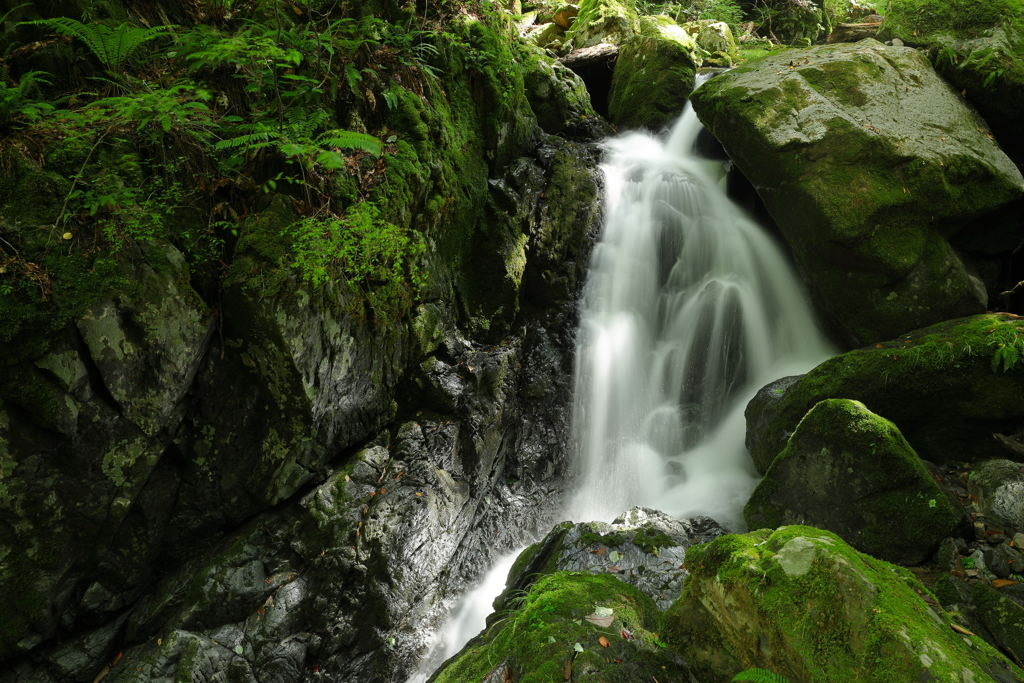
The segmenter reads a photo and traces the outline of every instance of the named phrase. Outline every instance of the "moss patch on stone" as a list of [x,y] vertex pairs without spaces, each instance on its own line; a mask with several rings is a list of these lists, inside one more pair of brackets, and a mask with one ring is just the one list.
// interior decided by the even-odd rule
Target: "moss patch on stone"
[[932,610],[920,596],[927,591],[905,570],[856,552],[834,534],[803,526],[787,526],[774,531],[765,529],[740,536],[724,536],[706,545],[691,548],[686,561],[690,574],[681,597],[666,616],[665,639],[683,653],[702,681],[723,682],[745,668],[761,667],[795,681],[873,681],[962,680],[961,676],[989,682],[995,673],[1020,677],[1022,672],[977,636],[959,636],[950,626],[950,617]]

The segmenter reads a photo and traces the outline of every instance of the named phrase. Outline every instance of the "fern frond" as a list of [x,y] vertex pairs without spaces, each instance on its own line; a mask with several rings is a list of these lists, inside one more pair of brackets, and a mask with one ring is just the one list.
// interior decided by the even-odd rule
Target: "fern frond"
[[147,41],[165,34],[171,30],[172,26],[161,26],[145,29],[133,27],[125,22],[113,29],[101,24],[85,24],[69,17],[46,18],[22,23],[32,25],[43,25],[62,35],[76,38],[85,44],[89,49],[104,65],[109,70],[118,70],[132,53]]
[[760,668],[750,668],[734,676],[730,681],[734,682],[765,683],[790,683],[789,680],[768,670]]
[[383,144],[376,137],[358,132],[335,129],[323,133],[317,140],[318,145],[349,149],[361,149],[379,157],[383,152]]
[[240,135],[238,136],[218,141],[214,146],[217,149],[229,149],[241,147],[250,147],[254,149],[262,148],[270,145],[272,141],[278,137],[277,133],[273,131],[262,131],[254,133]]

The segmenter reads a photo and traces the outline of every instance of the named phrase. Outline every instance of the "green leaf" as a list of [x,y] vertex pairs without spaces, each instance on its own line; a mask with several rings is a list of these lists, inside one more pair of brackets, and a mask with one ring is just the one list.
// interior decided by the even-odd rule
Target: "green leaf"
[[577,641],[574,645],[574,650],[578,653],[583,653],[584,651],[584,647],[578,642]]

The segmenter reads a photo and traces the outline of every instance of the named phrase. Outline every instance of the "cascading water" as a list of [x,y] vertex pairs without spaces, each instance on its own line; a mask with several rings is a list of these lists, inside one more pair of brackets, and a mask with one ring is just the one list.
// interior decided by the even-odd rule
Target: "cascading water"
[[[758,388],[782,376],[805,372],[831,355],[832,350],[817,328],[804,293],[783,252],[768,234],[729,199],[721,187],[725,174],[721,164],[691,153],[702,126],[688,104],[666,142],[636,132],[606,142],[606,219],[602,238],[593,255],[583,300],[577,351],[574,426],[578,486],[566,505],[566,518],[580,521],[609,520],[636,504],[656,508],[680,518],[704,513],[736,531],[743,529],[742,508],[758,479],[744,445],[744,406]],[[425,680],[431,670],[482,629],[492,600],[503,589],[511,555],[492,570],[478,589],[465,597],[428,662],[410,682]]]
[[736,530],[743,528],[741,509],[758,480],[744,446],[744,406],[757,389],[778,377],[805,372],[830,355],[830,347],[819,332],[802,289],[788,260],[770,236],[728,198],[719,183],[725,178],[722,165],[691,153],[702,126],[688,104],[666,143],[637,132],[606,143],[607,208],[604,232],[594,254],[584,295],[577,354],[574,429],[579,484],[566,509],[569,519],[608,521],[635,504],[656,508],[679,518],[703,513]]

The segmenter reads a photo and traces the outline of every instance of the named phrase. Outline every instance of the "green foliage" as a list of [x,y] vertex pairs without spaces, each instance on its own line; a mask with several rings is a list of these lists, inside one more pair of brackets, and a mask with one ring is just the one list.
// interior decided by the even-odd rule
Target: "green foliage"
[[362,291],[380,320],[392,320],[425,285],[425,275],[417,260],[425,250],[425,244],[421,236],[382,220],[379,209],[373,202],[362,202],[354,207],[342,218],[308,218],[293,224],[284,234],[294,238],[294,265],[305,280],[317,289],[335,278],[342,278],[352,290]]
[[99,24],[84,24],[67,16],[36,20],[23,23],[45,26],[63,35],[76,38],[83,42],[102,63],[107,70],[113,72],[120,72],[128,58],[145,43],[155,38],[165,35],[171,30],[171,26],[161,26],[145,29],[133,27],[126,23],[114,28]]
[[32,123],[55,109],[53,105],[47,102],[32,98],[33,94],[38,94],[40,84],[48,85],[49,81],[44,77],[44,72],[38,71],[31,71],[24,74],[16,86],[11,86],[4,80],[0,80],[0,130],[13,126],[19,119],[27,123]]
[[735,675],[730,681],[737,682],[764,683],[790,683],[788,679],[761,668],[751,668]]
[[680,22],[686,22],[700,20],[708,20],[724,22],[734,27],[743,20],[743,11],[734,0],[691,0],[681,4],[676,12],[676,19]]
[[152,144],[159,143],[165,134],[170,132],[173,128],[188,129],[195,135],[203,137],[213,124],[213,115],[206,103],[212,98],[209,91],[192,83],[181,83],[165,88],[153,88],[128,95],[103,98],[87,106],[83,111],[83,122],[94,121],[133,125],[144,141]]
[[1001,325],[994,330],[988,343],[990,347],[994,348],[991,364],[994,373],[1001,368],[1005,372],[1016,368],[1024,355],[1024,337],[1016,325]]

